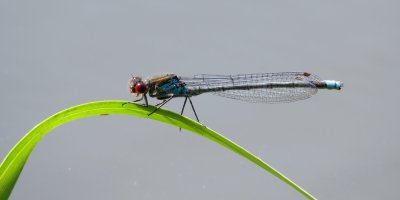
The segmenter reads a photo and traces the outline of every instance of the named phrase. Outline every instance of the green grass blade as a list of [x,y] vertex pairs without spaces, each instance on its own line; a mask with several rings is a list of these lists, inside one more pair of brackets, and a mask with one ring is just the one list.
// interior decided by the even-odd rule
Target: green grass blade
[[125,101],[112,100],[108,101],[103,101],[86,103],[62,111],[48,118],[36,126],[19,141],[9,153],[0,165],[0,200],[8,199],[17,180],[30,154],[40,139],[53,129],[65,123],[81,118],[106,114],[121,114],[153,119],[185,129],[198,134],[220,144],[256,164],[283,181],[302,194],[309,199],[317,199],[304,190],[282,174],[260,159],[235,143],[214,131],[190,119],[173,112],[162,109],[150,116],[146,115],[155,108],[154,106],[144,107],[136,104],[128,103]]

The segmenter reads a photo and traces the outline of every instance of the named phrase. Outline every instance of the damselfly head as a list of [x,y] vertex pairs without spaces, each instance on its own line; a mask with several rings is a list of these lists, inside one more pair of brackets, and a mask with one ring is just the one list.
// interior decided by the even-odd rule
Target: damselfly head
[[142,94],[147,92],[147,87],[146,83],[143,82],[141,77],[136,77],[132,76],[132,77],[129,81],[129,90],[131,94],[138,94],[136,95]]

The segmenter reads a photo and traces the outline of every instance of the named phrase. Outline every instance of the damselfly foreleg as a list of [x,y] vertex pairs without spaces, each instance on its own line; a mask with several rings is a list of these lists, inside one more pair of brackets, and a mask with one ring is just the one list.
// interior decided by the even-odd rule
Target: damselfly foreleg
[[122,106],[123,106],[128,103],[134,103],[142,101],[144,98],[144,104],[140,104],[143,106],[148,107],[148,102],[146,94],[142,94],[140,98],[132,101],[130,102],[123,103]]
[[148,107],[146,106],[148,106],[148,102],[146,94],[142,94],[141,98],[138,99],[131,102],[138,102],[143,100],[144,98],[144,104],[141,105]]

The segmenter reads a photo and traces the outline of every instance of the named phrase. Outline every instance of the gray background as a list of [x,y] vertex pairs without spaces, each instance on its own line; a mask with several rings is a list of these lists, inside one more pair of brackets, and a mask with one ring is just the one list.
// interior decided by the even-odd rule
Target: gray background
[[[321,91],[311,99],[289,104],[251,104],[206,94],[193,99],[202,123],[230,138],[266,161],[318,198],[325,199],[398,199],[400,194],[396,180],[400,178],[399,137],[399,93],[397,87],[400,74],[399,44],[399,1],[142,1],[20,1],[0,0],[0,86],[1,90],[0,119],[0,154],[1,160],[23,135],[41,121],[60,110],[85,102],[110,99],[132,100],[127,90],[127,82],[131,74],[147,76],[171,72],[183,75],[203,73],[216,74],[293,71],[309,71],[327,79],[336,79],[345,82],[343,91]],[[58,128],[45,137],[33,152],[23,171],[10,199],[305,199],[300,194],[262,169],[230,151],[195,134],[153,121],[125,116],[105,116],[78,120]],[[167,109],[179,112],[184,99],[177,99],[167,105]],[[193,118],[193,114],[187,109],[186,115]]]

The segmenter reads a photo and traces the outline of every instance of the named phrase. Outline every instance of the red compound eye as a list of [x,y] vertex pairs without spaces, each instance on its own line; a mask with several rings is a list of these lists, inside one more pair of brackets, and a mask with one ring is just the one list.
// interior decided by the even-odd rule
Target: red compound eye
[[147,89],[146,85],[144,83],[140,82],[138,83],[134,86],[136,93],[145,93]]

